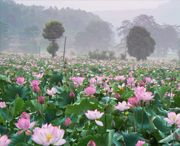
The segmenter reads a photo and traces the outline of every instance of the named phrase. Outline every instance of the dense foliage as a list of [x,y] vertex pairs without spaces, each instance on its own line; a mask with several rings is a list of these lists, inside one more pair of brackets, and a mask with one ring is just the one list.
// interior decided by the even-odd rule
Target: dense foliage
[[58,51],[59,47],[57,43],[56,42],[57,39],[61,37],[62,37],[62,36],[64,32],[65,31],[63,26],[60,22],[56,21],[52,21],[48,23],[47,23],[44,29],[43,30],[43,36],[44,38],[50,40],[48,41],[52,41],[51,42],[48,47],[47,50],[52,56],[53,57],[55,56],[57,51]]
[[147,57],[151,55],[155,49],[155,42],[153,38],[152,38],[150,34],[145,28],[137,26],[136,26],[132,28],[129,33],[127,37],[127,46],[129,55],[130,55],[137,58],[137,60],[142,60],[140,59],[144,60],[148,58]]
[[[20,50],[20,49],[25,52],[37,53],[39,47],[42,48],[46,48],[47,44],[48,44],[43,38],[41,34],[42,30],[43,29],[45,24],[50,21],[55,20],[62,22],[65,29],[66,30],[65,35],[68,36],[68,44],[71,48],[72,47],[74,43],[74,39],[77,33],[80,32],[84,31],[88,24],[92,22],[93,21],[102,21],[99,17],[91,13],[86,12],[81,10],[74,10],[69,8],[63,9],[59,9],[55,7],[46,9],[46,8],[39,6],[26,6],[18,4],[17,4],[11,0],[0,0],[0,26],[2,21],[3,25],[4,24],[8,31],[7,32],[6,40],[9,45],[9,46],[4,45],[0,46],[2,50],[10,48],[11,49],[15,50],[16,52]],[[33,28],[35,28],[33,32],[37,32],[36,36],[29,35],[29,30]],[[5,30],[4,27],[3,30]],[[31,49],[33,48],[34,50]]]
[[180,79],[179,70],[175,63],[165,64],[165,61],[157,65],[153,61],[141,64],[134,62],[128,62],[100,61],[96,62],[92,60],[84,59],[80,59],[72,60],[64,67],[61,60],[58,57],[53,60],[46,58],[40,58],[29,56],[24,57],[12,55],[8,56],[0,56],[0,135],[0,142],[6,146],[27,146],[50,145],[81,146],[91,145],[104,146],[143,146],[147,145],[156,146],[165,146],[169,145],[178,146],[180,141]]
[[169,50],[178,50],[179,48],[179,34],[178,27],[176,26],[165,24],[161,24],[157,22],[153,16],[145,15],[140,15],[136,17],[131,21],[129,20],[124,20],[121,25],[118,29],[119,36],[123,37],[121,38],[126,38],[129,32],[134,26],[138,26],[143,27],[149,32],[150,32],[156,43],[156,48],[153,54],[155,56],[159,56],[157,57],[164,56],[162,57],[166,56]]

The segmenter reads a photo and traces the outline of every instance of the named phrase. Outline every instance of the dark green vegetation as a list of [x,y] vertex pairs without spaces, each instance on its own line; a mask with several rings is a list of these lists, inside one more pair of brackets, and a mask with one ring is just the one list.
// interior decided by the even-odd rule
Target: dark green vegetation
[[57,51],[58,51],[59,47],[57,43],[56,42],[57,39],[61,37],[62,37],[63,34],[65,30],[64,29],[64,28],[60,22],[56,21],[52,21],[48,23],[47,23],[44,29],[43,30],[43,36],[44,38],[49,40],[50,42],[50,43],[47,49],[48,53],[50,53],[52,56],[53,57],[55,56]]
[[134,57],[138,59],[136,60],[146,60],[149,55],[150,57],[150,53],[151,55],[155,49],[155,43],[154,39],[153,39],[148,31],[142,27],[140,27],[136,26],[132,28],[129,33],[127,37],[127,44],[129,56],[130,55]]

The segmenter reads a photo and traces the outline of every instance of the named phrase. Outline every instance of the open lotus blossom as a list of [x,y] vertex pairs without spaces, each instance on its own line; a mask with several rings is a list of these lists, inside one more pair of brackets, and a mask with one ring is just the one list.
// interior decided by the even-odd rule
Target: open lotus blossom
[[6,107],[6,103],[1,101],[0,104],[0,108],[5,108]]
[[32,140],[36,143],[40,145],[47,146],[53,145],[58,146],[60,146],[66,143],[66,141],[67,140],[63,139],[64,134],[64,130],[59,127],[55,126],[53,126],[50,124],[46,124],[41,127],[43,128],[40,128],[38,127],[33,130]]
[[73,82],[75,87],[77,87],[83,84],[84,78],[85,77],[72,77],[71,79]]
[[122,101],[124,102],[118,102],[118,104],[119,105],[115,106],[115,110],[116,109],[122,112],[130,108],[130,106],[127,102],[126,104],[126,101]]
[[51,96],[53,96],[57,93],[57,89],[54,87],[50,88],[52,89],[47,89],[46,93]]
[[147,93],[146,88],[138,86],[138,88],[137,86],[134,90],[135,96],[138,100],[138,101],[142,101],[146,102],[152,100],[154,96],[153,97],[152,92],[148,92]]
[[168,124],[173,125],[175,124],[175,126],[176,124],[179,129],[180,127],[180,113],[178,114],[177,114],[174,112],[169,112],[168,114],[168,118],[165,118],[165,120],[166,120]]
[[136,144],[136,146],[143,146],[145,143],[145,141],[139,140]]
[[11,140],[9,139],[8,139],[7,135],[4,135],[0,137],[0,146],[8,146],[10,144]]
[[134,77],[129,77],[127,80],[127,85],[133,87],[135,86],[135,81]]
[[23,85],[25,82],[25,78],[23,77],[17,77],[16,79],[16,83],[19,85]]
[[90,86],[86,88],[85,87],[84,91],[86,95],[92,95],[96,93],[96,88],[92,86]]
[[99,120],[103,115],[104,113],[99,112],[97,109],[93,111],[89,110],[85,113],[86,117],[90,120],[95,120],[96,124],[100,126],[103,126],[103,123],[100,121]]
[[34,127],[35,123],[36,122],[32,122],[31,124],[30,119],[30,115],[28,113],[24,112],[23,112],[18,120],[19,121],[15,124],[17,128],[21,130],[20,132],[19,130],[19,133],[23,133],[22,132],[30,129]]

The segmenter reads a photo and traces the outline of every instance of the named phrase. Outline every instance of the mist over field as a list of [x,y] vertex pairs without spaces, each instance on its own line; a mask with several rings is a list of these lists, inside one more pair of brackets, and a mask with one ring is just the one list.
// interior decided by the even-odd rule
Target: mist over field
[[63,36],[56,41],[60,45],[59,54],[62,54],[64,45],[64,38],[66,35],[67,41],[66,45],[68,54],[82,55],[96,53],[93,51],[98,51],[101,53],[102,51],[114,53],[116,57],[121,57],[125,54],[129,56],[127,52],[126,38],[128,34],[128,29],[130,30],[134,26],[141,26],[147,29],[155,41],[155,50],[151,53],[150,57],[168,57],[177,59],[180,45],[179,32],[180,34],[179,27],[180,21],[179,17],[180,3],[178,0],[159,0],[155,1],[131,0],[126,1],[124,0],[115,0],[111,1],[107,0],[95,0],[91,1],[87,0],[77,0],[73,1],[69,0],[66,1],[62,0],[58,1],[54,0],[50,2],[46,0],[1,0],[0,11],[1,37],[0,50],[4,52],[36,53],[46,54],[46,49],[49,42],[43,38],[42,33],[46,23],[56,20],[62,23],[65,29]]
[[180,146],[180,0],[0,0],[0,146]]

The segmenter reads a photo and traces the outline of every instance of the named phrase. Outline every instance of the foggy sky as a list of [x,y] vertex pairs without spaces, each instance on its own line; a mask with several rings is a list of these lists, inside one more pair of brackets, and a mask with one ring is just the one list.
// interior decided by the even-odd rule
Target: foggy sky
[[47,7],[51,6],[55,6],[59,8],[63,8],[70,7],[76,9],[80,9],[88,11],[96,11],[121,10],[127,10],[146,9],[153,9],[158,7],[163,4],[171,0],[14,0],[18,3],[21,3],[27,5],[41,5]]
[[164,24],[180,25],[180,0],[14,0],[18,3],[24,4],[27,5],[39,5],[43,6],[47,8],[51,6],[55,6],[59,8],[65,8],[69,7],[75,9],[79,9],[92,12],[97,15],[101,17],[102,19],[111,23],[115,26],[119,26],[123,20],[127,19],[131,20],[135,17],[141,14],[145,14],[154,16],[157,21],[162,24],[166,23]]

